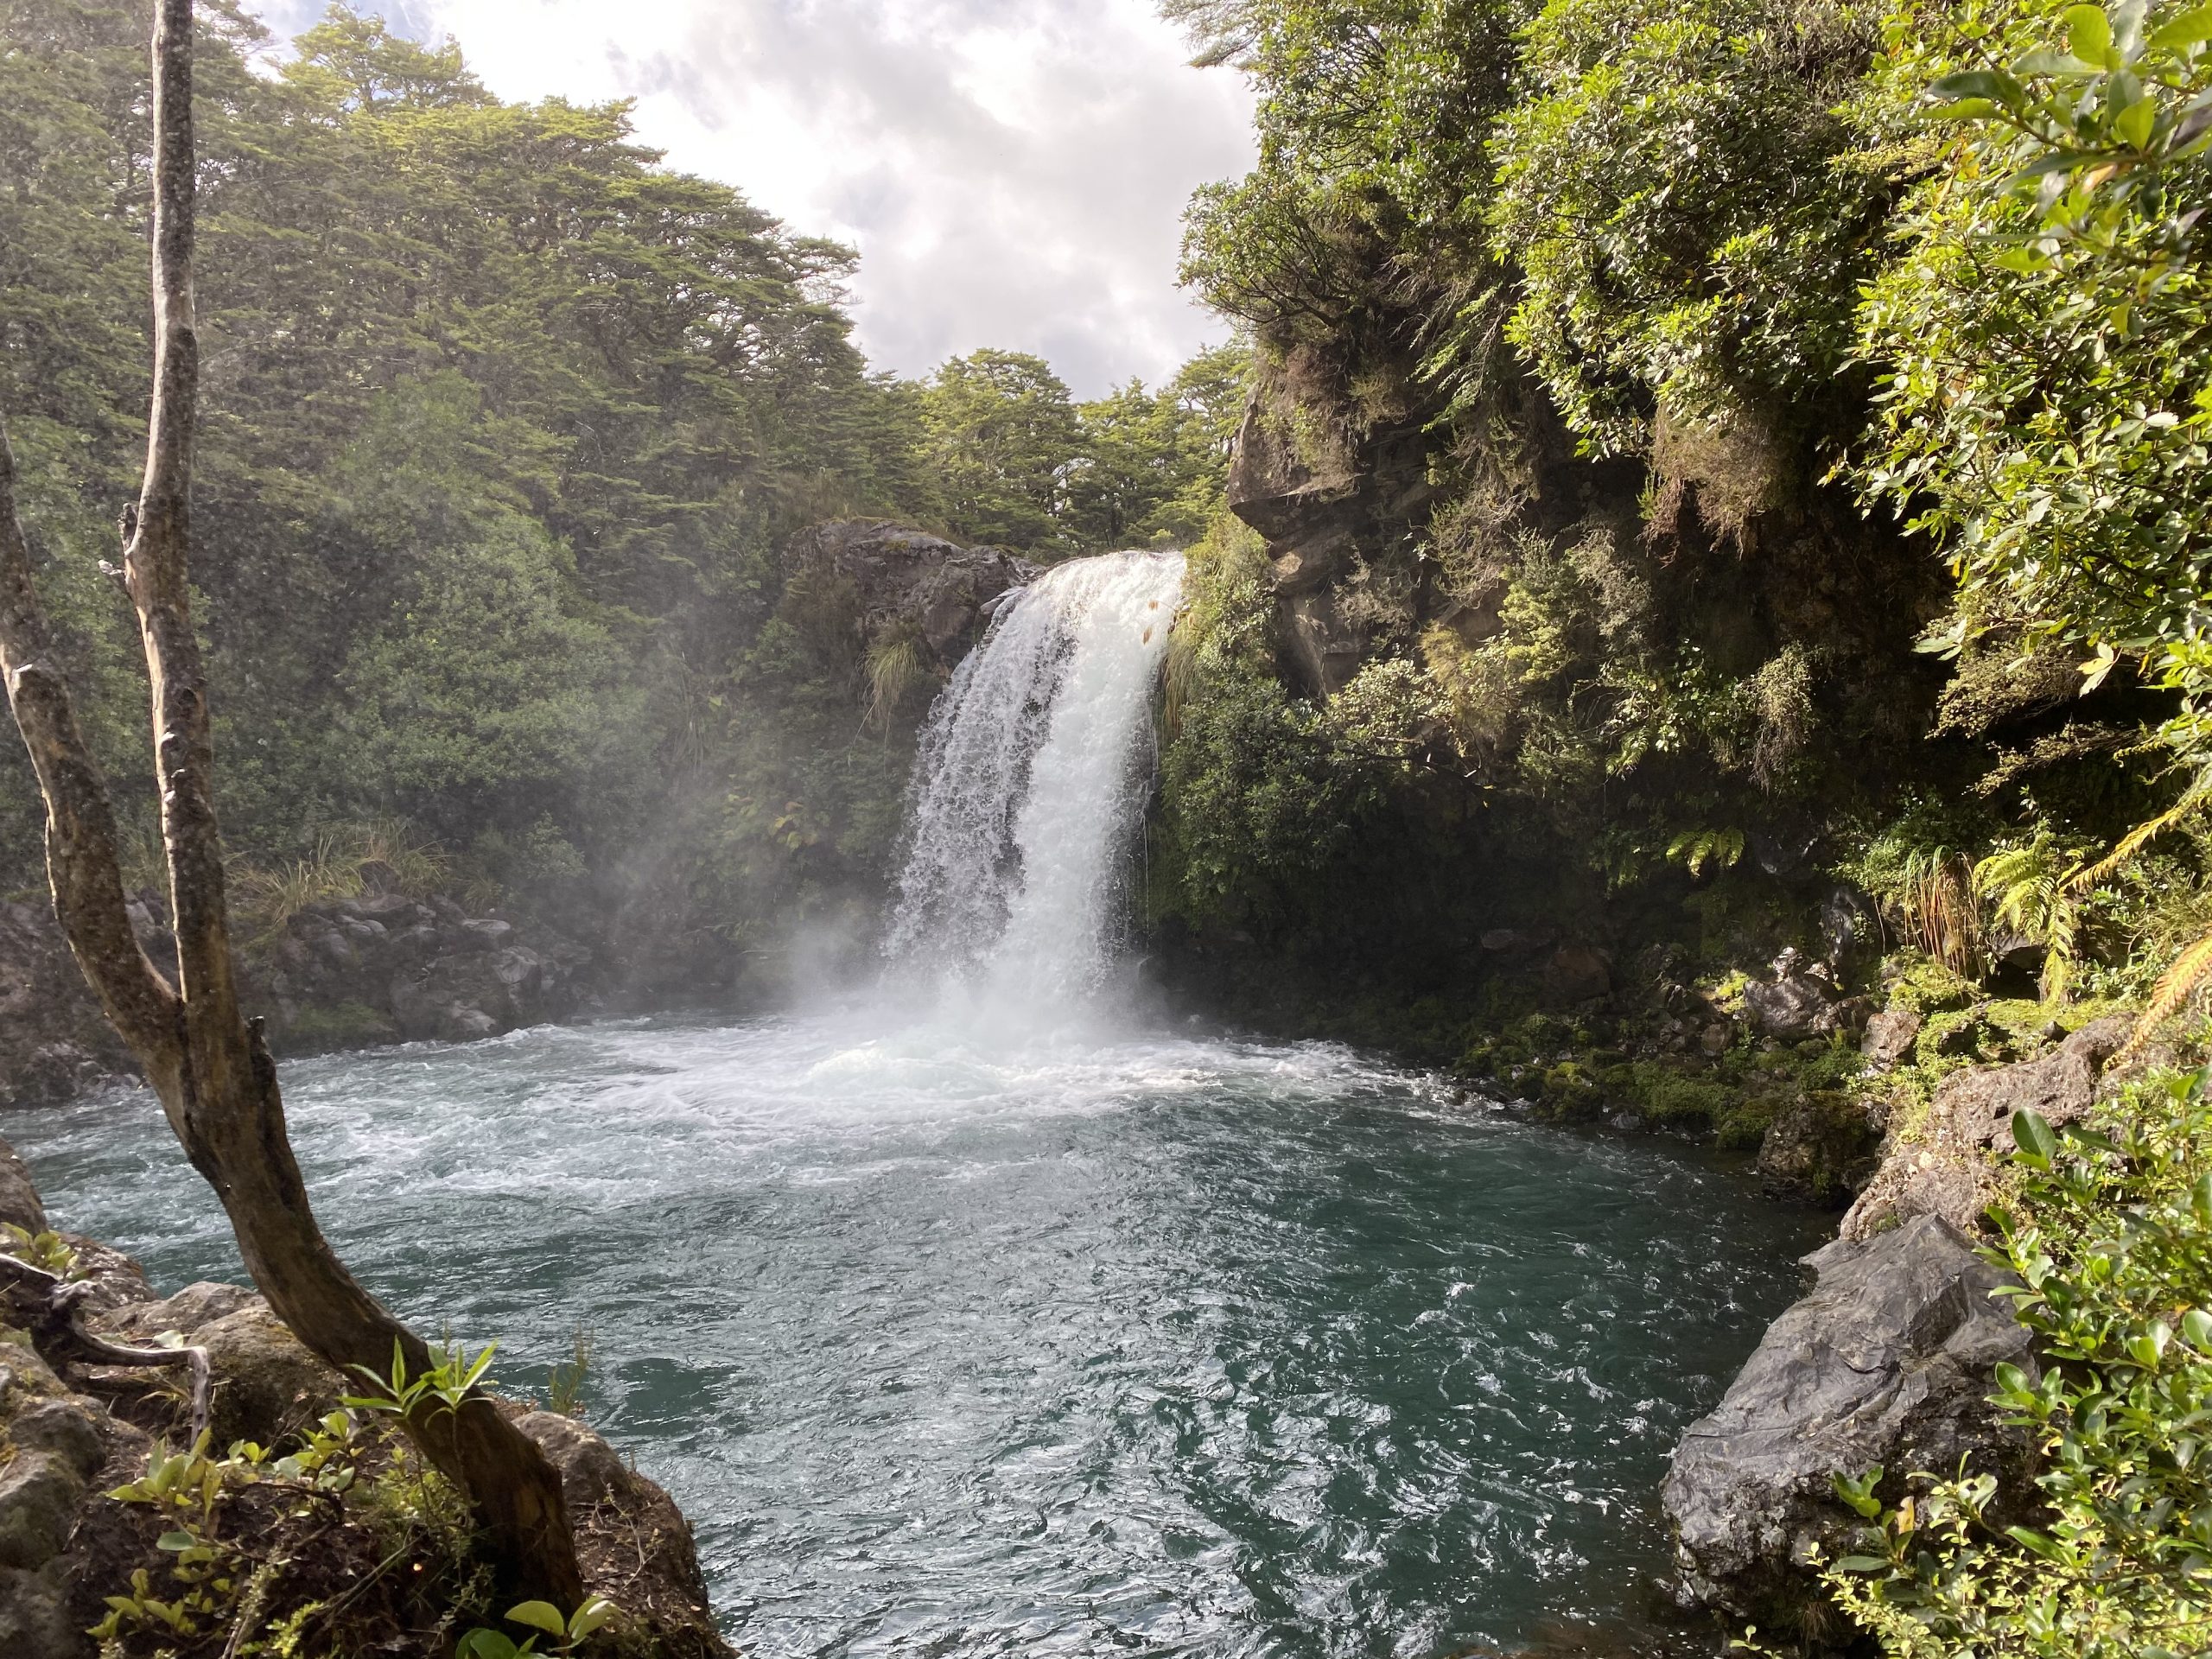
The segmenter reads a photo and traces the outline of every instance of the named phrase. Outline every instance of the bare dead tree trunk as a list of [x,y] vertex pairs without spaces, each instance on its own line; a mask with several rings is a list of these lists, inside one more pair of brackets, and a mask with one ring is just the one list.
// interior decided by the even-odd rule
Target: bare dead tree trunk
[[[321,1234],[289,1143],[274,1064],[238,1007],[226,920],[225,870],[213,796],[213,743],[205,673],[189,612],[188,563],[198,360],[192,282],[195,178],[192,106],[193,0],[160,0],[153,41],[156,138],[154,246],[155,388],[143,495],[125,525],[124,582],[137,615],[150,679],[156,763],[178,952],[175,986],[146,957],[126,914],[113,811],[55,663],[16,505],[13,457],[0,429],[0,669],[48,808],[48,867],[57,912],[73,953],[112,1023],[139,1060],[188,1158],[214,1190],[232,1222],[245,1265],[275,1312],[309,1349],[334,1365],[387,1374],[396,1344],[412,1375],[433,1364],[428,1346],[356,1283]],[[573,1608],[584,1594],[558,1475],[537,1448],[480,1394],[454,1410],[418,1408],[406,1426],[429,1460],[467,1493],[500,1567],[503,1589]]]

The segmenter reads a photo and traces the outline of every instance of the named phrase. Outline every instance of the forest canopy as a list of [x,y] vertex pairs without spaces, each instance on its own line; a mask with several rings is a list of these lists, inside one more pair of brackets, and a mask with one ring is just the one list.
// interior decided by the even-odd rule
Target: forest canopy
[[[834,517],[883,516],[1041,558],[1193,536],[1216,499],[1243,382],[1239,347],[1205,353],[1155,392],[1136,383],[1082,404],[1040,359],[986,349],[912,382],[871,371],[855,344],[843,292],[853,251],[785,227],[727,185],[671,171],[634,138],[626,104],[506,103],[487,92],[452,43],[427,48],[340,5],[280,52],[245,7],[200,8],[200,323],[205,363],[195,575],[216,687],[226,830],[247,864],[273,868],[375,824],[437,849],[477,899],[708,905],[727,931],[851,880],[881,880],[904,763],[862,730],[857,683],[763,643],[784,580],[777,553],[794,529]],[[102,565],[137,474],[147,397],[147,9],[92,0],[6,0],[0,15],[0,394],[22,464],[25,515],[101,759],[116,779],[143,875],[153,872],[150,779],[136,729],[137,638]],[[26,767],[0,760],[0,890],[38,886],[38,815]]]

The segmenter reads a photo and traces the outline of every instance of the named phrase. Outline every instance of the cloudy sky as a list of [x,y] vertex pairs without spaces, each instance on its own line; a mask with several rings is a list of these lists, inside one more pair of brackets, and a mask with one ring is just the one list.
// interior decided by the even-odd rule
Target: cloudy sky
[[[861,341],[876,365],[918,375],[949,355],[989,345],[1042,353],[1083,397],[1136,375],[1153,382],[1227,331],[1174,285],[1180,208],[1197,183],[1243,173],[1252,160],[1249,92],[1234,72],[1187,68],[1188,47],[1140,0],[391,0],[380,8],[393,25],[427,41],[450,34],[489,87],[507,99],[634,97],[639,134],[677,167],[728,181],[797,229],[851,242],[863,256],[855,293]],[[320,0],[266,0],[264,20],[284,34],[320,14]]]

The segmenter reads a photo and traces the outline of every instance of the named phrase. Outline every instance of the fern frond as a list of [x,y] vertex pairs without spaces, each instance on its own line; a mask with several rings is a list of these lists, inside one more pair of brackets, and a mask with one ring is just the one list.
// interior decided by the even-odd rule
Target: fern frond
[[2212,796],[2212,778],[2200,777],[2172,807],[2130,830],[2105,857],[2069,873],[2066,884],[2074,891],[2083,891],[2111,874],[2149,842],[2183,819]]
[[2212,978],[2212,931],[2208,931],[2183,950],[2158,982],[2151,1000],[2113,1063],[2119,1065],[2132,1058],[2150,1040],[2156,1030],[2181,1009],[2201,986]]

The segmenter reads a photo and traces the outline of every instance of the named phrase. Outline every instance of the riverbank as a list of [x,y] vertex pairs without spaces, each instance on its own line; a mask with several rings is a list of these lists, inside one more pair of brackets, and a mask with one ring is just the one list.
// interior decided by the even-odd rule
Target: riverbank
[[[162,1297],[132,1257],[90,1236],[55,1230],[22,1162],[0,1145],[0,1649],[14,1659],[125,1659],[327,1651],[447,1659],[456,1639],[481,1626],[520,1641],[529,1631],[503,1620],[481,1549],[456,1491],[420,1462],[387,1418],[340,1402],[375,1389],[323,1366],[273,1317],[263,1298],[235,1284],[198,1281]],[[528,1401],[496,1401],[559,1470],[588,1591],[613,1603],[606,1650],[658,1659],[732,1659],[709,1614],[689,1524],[665,1492],[574,1416],[573,1391],[551,1411]],[[171,1357],[164,1363],[121,1363],[131,1352]],[[207,1367],[204,1433],[195,1372]]]

